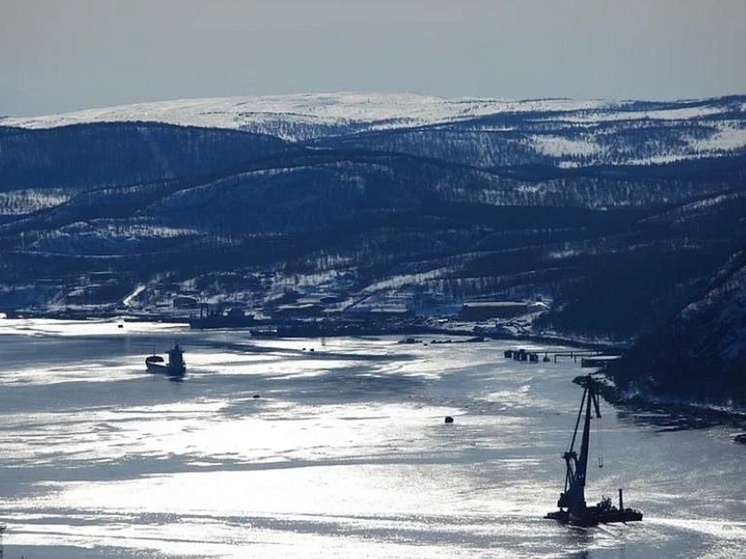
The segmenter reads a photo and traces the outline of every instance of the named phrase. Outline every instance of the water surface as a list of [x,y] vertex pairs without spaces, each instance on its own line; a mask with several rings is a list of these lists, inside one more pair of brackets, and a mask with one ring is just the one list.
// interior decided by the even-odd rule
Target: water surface
[[[239,331],[191,332],[183,327],[133,323],[0,320],[0,517],[8,526],[4,539],[5,557],[133,558],[230,557],[520,558],[527,557],[588,558],[706,557],[735,558],[746,556],[746,447],[734,444],[730,427],[664,432],[637,423],[605,404],[593,448],[603,448],[603,468],[589,470],[588,500],[594,502],[625,487],[625,504],[644,510],[644,522],[573,530],[541,518],[555,506],[565,475],[561,454],[569,442],[582,390],[569,381],[587,371],[571,360],[532,364],[503,359],[503,351],[515,342],[398,344],[394,337],[256,340]],[[154,351],[163,352],[176,340],[184,347],[189,372],[182,383],[146,373],[143,359]]]

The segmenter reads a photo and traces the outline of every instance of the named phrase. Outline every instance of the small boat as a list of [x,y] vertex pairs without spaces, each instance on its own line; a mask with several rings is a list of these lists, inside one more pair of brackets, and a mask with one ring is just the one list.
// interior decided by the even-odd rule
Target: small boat
[[156,355],[149,356],[145,360],[147,371],[152,373],[163,374],[167,376],[176,378],[181,377],[185,374],[186,370],[185,363],[183,357],[183,351],[179,345],[175,342],[174,347],[167,351],[168,357],[167,363],[162,356]]
[[[569,450],[562,455],[566,465],[565,487],[557,503],[559,510],[547,513],[545,518],[552,519],[571,526],[588,527],[600,524],[636,521],[642,521],[643,514],[639,510],[623,507],[623,491],[619,488],[619,506],[614,506],[609,497],[605,497],[596,505],[587,507],[584,494],[589,453],[590,433],[590,423],[594,410],[596,419],[601,417],[599,406],[599,382],[590,375],[576,377],[573,382],[584,388],[581,404]],[[580,455],[574,450],[580,424],[584,418],[581,439]]]

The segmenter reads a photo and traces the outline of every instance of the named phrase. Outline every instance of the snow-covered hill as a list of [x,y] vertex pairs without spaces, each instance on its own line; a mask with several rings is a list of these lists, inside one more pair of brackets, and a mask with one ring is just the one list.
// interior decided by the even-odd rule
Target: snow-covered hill
[[[477,166],[496,166],[541,163],[562,167],[617,164],[655,164],[740,153],[746,149],[746,97],[664,102],[547,99],[518,101],[474,98],[447,99],[415,94],[337,93],[200,99],[145,103],[27,118],[0,118],[0,126],[34,129],[46,129],[76,124],[128,122],[146,122],[240,131],[270,135],[289,142],[347,139],[366,149],[381,138],[368,139],[371,134],[385,132],[400,134],[378,145],[388,150],[395,141],[395,150]],[[437,142],[407,136],[424,128],[446,140]],[[523,151],[524,156],[514,161],[502,154]],[[469,154],[464,154],[464,141],[469,144]],[[444,157],[438,150],[453,154]],[[480,145],[485,153],[477,154]]]
[[[371,130],[412,127],[470,119],[482,116],[504,113],[540,111],[566,111],[577,113],[592,110],[610,110],[621,105],[602,101],[575,101],[559,99],[520,101],[469,98],[449,99],[413,94],[340,93],[336,94],[309,94],[181,100],[127,105],[28,118],[0,118],[0,125],[28,128],[48,128],[81,123],[139,121],[216,128],[241,129],[256,132],[273,133],[281,122],[317,129],[315,135],[324,135],[324,129],[344,127],[359,130]],[[285,132],[280,134],[289,140],[300,140],[308,138]]]

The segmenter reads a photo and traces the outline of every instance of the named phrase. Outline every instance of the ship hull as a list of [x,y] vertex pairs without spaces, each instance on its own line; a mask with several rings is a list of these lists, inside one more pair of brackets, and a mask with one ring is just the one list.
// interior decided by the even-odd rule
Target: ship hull
[[183,377],[186,371],[185,366],[184,365],[176,366],[167,363],[159,356],[152,356],[147,358],[146,359],[146,370],[151,373],[156,374],[161,374],[169,377],[176,378]]
[[565,510],[561,510],[548,513],[544,518],[553,519],[561,523],[573,526],[588,527],[604,524],[642,521],[643,515],[640,511],[628,508],[620,510],[616,508],[608,509],[600,509],[597,507],[589,507],[581,514],[571,513]]

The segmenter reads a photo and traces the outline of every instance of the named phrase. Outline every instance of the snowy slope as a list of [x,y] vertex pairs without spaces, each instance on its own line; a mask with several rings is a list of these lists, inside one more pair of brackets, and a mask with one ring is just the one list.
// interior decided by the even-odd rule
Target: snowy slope
[[[516,101],[488,99],[449,99],[413,94],[340,93],[336,94],[309,94],[181,100],[127,105],[28,118],[0,118],[0,125],[28,128],[48,128],[73,124],[97,122],[146,121],[160,122],[172,124],[271,132],[275,124],[280,121],[316,127],[347,126],[363,125],[362,129],[369,130],[410,127],[468,119],[488,115],[509,112],[552,111],[585,111],[595,109],[609,109],[618,104],[599,101],[574,101],[559,99]],[[284,139],[297,140],[305,138],[286,134]]]
[[278,95],[258,97],[237,97],[168,101],[86,110],[69,113],[26,118],[6,118],[0,121],[1,125],[28,128],[45,128],[91,122],[150,121],[194,126],[241,129],[277,119],[309,124],[322,125],[365,123],[372,129],[419,126],[506,112],[547,111],[575,111],[604,108],[611,108],[612,104],[601,101],[572,101],[560,99],[551,99],[531,101],[509,101],[493,99],[448,99],[412,94],[338,93],[332,94]]
[[471,98],[450,99],[414,94],[339,93],[335,94],[308,94],[180,100],[118,106],[36,117],[0,119],[2,125],[29,128],[48,128],[78,123],[132,121],[149,121],[206,127],[238,129],[255,129],[277,120],[320,126],[365,124],[366,129],[410,127],[469,119],[477,117],[504,113],[553,112],[568,113],[553,118],[575,123],[585,123],[603,121],[651,119],[672,120],[700,118],[721,113],[722,108],[708,106],[643,110],[623,110],[632,107],[634,102],[582,101],[559,99],[526,100],[520,101]]
[[[0,125],[34,129],[44,129],[74,124],[112,122],[153,122],[207,128],[239,130],[270,135],[290,141],[349,136],[371,131],[406,130],[429,125],[459,125],[462,133],[467,131],[499,137],[522,136],[515,140],[537,154],[550,157],[558,167],[594,164],[624,164],[659,163],[731,153],[746,148],[746,104],[743,97],[657,103],[634,101],[569,100],[565,99],[511,100],[470,98],[449,99],[415,94],[336,93],[200,99],[145,103],[26,118],[0,118]],[[638,157],[639,146],[619,144],[640,131],[646,138],[642,157]],[[490,118],[518,117],[511,125],[490,123]]]

